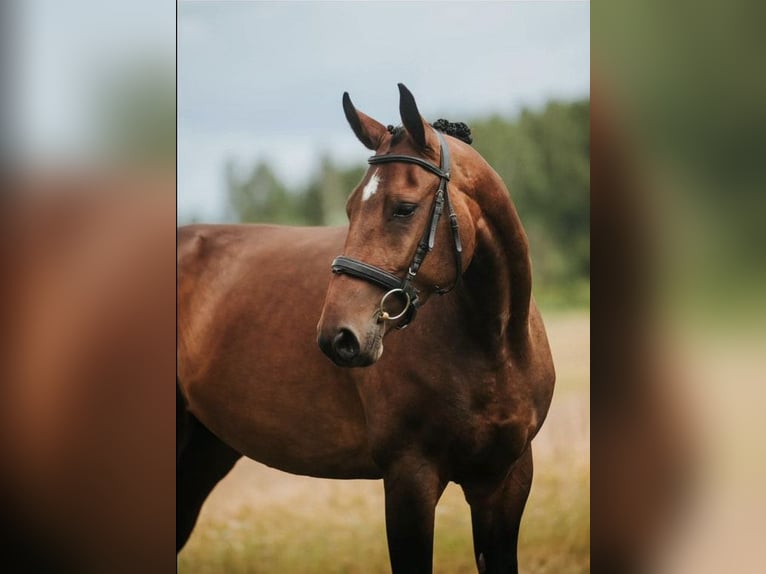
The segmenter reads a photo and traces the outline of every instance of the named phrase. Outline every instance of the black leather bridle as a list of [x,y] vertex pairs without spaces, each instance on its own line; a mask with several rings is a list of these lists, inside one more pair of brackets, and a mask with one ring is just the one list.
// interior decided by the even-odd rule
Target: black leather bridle
[[[431,209],[430,220],[419,243],[407,272],[403,279],[376,266],[345,256],[337,256],[332,263],[332,273],[344,274],[376,284],[387,291],[381,300],[379,310],[379,320],[402,320],[397,326],[398,330],[404,328],[413,320],[420,305],[419,292],[414,286],[414,280],[427,254],[433,249],[439,221],[446,203],[453,238],[456,267],[456,279],[450,288],[436,288],[437,294],[444,294],[452,290],[459,282],[462,276],[462,246],[460,238],[458,220],[449,197],[448,184],[450,177],[450,158],[448,146],[442,134],[434,129],[440,144],[440,163],[439,167],[424,159],[413,156],[397,154],[373,156],[368,159],[370,165],[399,162],[416,164],[439,177],[439,183]],[[385,308],[387,298],[397,294],[403,295],[406,301],[404,309],[394,316],[389,315]]]

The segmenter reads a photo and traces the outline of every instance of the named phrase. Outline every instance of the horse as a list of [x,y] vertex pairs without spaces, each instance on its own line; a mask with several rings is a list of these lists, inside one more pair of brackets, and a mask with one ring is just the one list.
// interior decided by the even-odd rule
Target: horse
[[401,127],[386,126],[357,110],[344,92],[342,108],[355,136],[373,153],[368,170],[347,201],[348,227],[294,227],[249,224],[184,226],[178,230],[178,347],[177,550],[189,537],[206,496],[242,455],[289,473],[336,479],[383,479],[385,519],[391,569],[394,574],[432,572],[435,506],[449,481],[459,484],[470,508],[476,567],[483,573],[517,572],[517,546],[520,521],[532,483],[533,465],[531,442],[542,426],[552,399],[555,373],[543,321],[531,293],[531,265],[527,238],[503,180],[465,139],[437,131],[420,114],[411,91],[399,83]]

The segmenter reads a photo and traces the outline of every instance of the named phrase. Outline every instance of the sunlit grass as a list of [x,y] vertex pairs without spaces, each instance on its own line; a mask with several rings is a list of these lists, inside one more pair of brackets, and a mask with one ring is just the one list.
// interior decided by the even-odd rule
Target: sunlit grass
[[[178,560],[180,574],[254,574],[280,572],[291,574],[384,574],[390,572],[385,535],[382,481],[335,481],[298,477],[276,471],[250,461],[242,461],[211,495],[205,505],[196,529]],[[532,490],[523,520],[519,546],[520,567],[523,572],[575,574],[589,572],[589,334],[587,313],[554,315],[546,320],[557,369],[557,390],[547,422],[534,442],[535,474]],[[458,486],[450,484],[437,507],[434,560],[436,574],[475,573],[469,509]]]

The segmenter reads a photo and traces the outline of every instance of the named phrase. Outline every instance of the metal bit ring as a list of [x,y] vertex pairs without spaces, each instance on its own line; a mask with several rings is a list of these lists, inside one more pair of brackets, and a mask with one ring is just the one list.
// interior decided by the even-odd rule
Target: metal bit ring
[[[382,298],[379,305],[379,320],[387,320],[392,321],[397,320],[403,317],[409,309],[411,304],[411,297],[407,292],[400,288],[396,288],[387,292]],[[393,294],[398,294],[401,293],[406,297],[406,303],[403,310],[399,313],[393,316],[390,315],[385,309],[386,300]]]

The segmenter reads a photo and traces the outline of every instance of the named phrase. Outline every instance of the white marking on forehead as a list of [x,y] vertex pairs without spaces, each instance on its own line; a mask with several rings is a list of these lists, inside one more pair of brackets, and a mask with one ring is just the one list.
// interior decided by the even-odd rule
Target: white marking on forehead
[[363,190],[362,201],[367,201],[370,197],[376,193],[379,184],[381,179],[378,175],[378,169],[376,169],[368,182],[365,186]]

